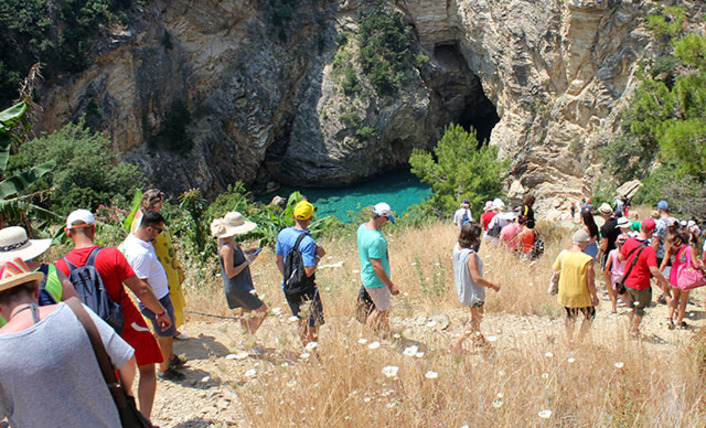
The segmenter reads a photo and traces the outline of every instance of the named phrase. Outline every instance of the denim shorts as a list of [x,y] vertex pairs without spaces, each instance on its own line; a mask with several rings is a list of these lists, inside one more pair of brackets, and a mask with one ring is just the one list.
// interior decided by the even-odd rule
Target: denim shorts
[[176,335],[177,331],[174,313],[174,308],[168,293],[167,295],[159,300],[159,301],[166,310],[171,322],[171,326],[166,330],[162,330],[157,323],[156,318],[156,314],[150,310],[141,303],[139,305],[141,313],[148,319],[149,319],[158,337],[168,337]]

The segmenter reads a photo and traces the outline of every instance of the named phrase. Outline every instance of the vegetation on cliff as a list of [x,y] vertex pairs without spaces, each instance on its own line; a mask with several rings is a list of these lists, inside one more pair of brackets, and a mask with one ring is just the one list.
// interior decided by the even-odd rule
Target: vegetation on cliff
[[45,74],[48,79],[66,72],[73,73],[83,70],[90,64],[89,53],[97,36],[106,33],[111,24],[117,24],[124,20],[123,11],[133,4],[131,0],[68,0],[58,1],[36,0],[0,0],[0,51],[4,53],[0,59],[0,105],[7,105],[14,96],[16,88],[34,63],[41,62],[44,66]]
[[662,9],[649,19],[649,26],[652,30],[656,45],[655,54],[644,62],[638,76],[641,81],[629,102],[629,107],[621,114],[620,129],[613,142],[602,149],[601,155],[611,174],[620,182],[639,177],[645,181],[646,189],[638,194],[637,202],[653,204],[662,199],[673,201],[676,211],[688,216],[706,218],[706,196],[703,191],[706,180],[706,37],[695,34],[686,34],[686,16],[683,8],[676,6]]

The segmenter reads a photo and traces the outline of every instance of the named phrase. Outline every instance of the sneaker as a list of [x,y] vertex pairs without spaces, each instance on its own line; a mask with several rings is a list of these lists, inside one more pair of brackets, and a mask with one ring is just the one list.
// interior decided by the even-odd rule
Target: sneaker
[[176,355],[175,355],[170,359],[169,364],[169,369],[177,369],[183,367],[187,364],[187,361],[183,358],[180,357]]
[[185,374],[181,373],[170,367],[167,371],[163,372],[161,371],[160,370],[158,375],[160,379],[166,380],[169,381],[180,381],[185,379]]
[[180,332],[172,337],[176,340],[185,341],[190,339],[190,337],[184,333]]

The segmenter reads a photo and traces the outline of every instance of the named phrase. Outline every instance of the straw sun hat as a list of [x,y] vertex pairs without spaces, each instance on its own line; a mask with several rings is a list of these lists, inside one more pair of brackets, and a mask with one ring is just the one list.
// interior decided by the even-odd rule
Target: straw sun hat
[[213,236],[219,238],[224,238],[247,233],[256,228],[257,224],[253,222],[246,221],[241,213],[233,211],[226,214],[223,218],[214,220],[211,224],[211,231]]
[[40,272],[31,272],[25,263],[19,258],[14,258],[14,259],[6,262],[0,269],[0,292],[10,289],[14,287],[34,281],[39,281],[45,276]]
[[51,246],[52,239],[29,239],[27,234],[24,228],[16,226],[0,229],[0,263],[5,263],[15,258],[19,258],[25,261],[35,258],[45,252]]

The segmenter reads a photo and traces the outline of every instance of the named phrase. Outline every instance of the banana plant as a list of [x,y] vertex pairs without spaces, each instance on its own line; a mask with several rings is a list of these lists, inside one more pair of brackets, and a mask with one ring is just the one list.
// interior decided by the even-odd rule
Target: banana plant
[[11,152],[13,142],[20,141],[25,134],[24,130],[28,129],[28,122],[26,118],[27,107],[26,103],[22,101],[0,112],[0,179],[0,227],[11,225],[23,225],[29,234],[33,235],[32,221],[27,214],[33,214],[36,220],[40,220],[46,224],[62,218],[56,214],[32,203],[35,197],[52,190],[45,189],[26,194],[27,190],[39,179],[55,167],[55,161],[48,161],[8,177],[5,174]]

